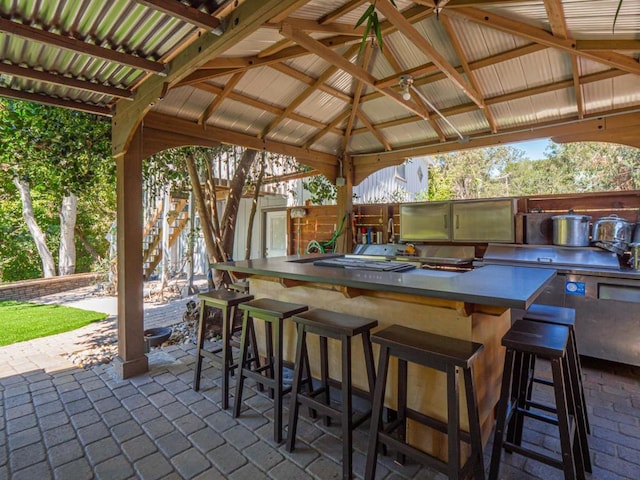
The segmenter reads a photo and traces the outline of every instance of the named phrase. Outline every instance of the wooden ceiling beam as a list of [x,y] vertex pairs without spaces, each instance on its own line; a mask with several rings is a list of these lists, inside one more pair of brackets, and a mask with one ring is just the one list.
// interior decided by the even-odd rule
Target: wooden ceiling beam
[[[283,109],[274,105],[271,105],[256,99],[237,93],[231,92],[228,96],[229,99],[236,101],[244,105],[268,112],[279,116],[283,111]],[[298,114],[293,113],[289,115],[291,119],[304,124],[309,125],[315,128],[324,128],[325,124],[321,122]],[[199,84],[194,87],[196,88],[211,93],[217,96],[221,94],[224,88],[209,84]],[[333,133],[340,135],[344,132],[340,130],[334,129]]]
[[[350,106],[351,110],[347,120],[347,125],[345,129],[345,133],[342,140],[342,145],[341,152],[347,152],[353,129],[354,124],[359,107],[362,93],[365,84],[360,80],[352,77],[352,84],[355,83],[355,87],[353,95],[353,99]],[[373,54],[373,44],[368,41],[364,47],[364,52],[360,55],[361,61],[361,67],[364,71],[369,72],[369,64]]]
[[353,156],[354,174],[354,186],[359,183],[372,173],[384,167],[394,165],[403,159],[413,157],[442,154],[462,150],[495,146],[547,137],[574,138],[580,135],[583,142],[591,138],[597,141],[601,132],[607,129],[616,128],[620,125],[639,123],[640,119],[640,113],[636,111],[625,114],[603,117],[596,114],[591,118],[581,120],[571,117],[536,125],[525,125],[511,129],[501,131],[497,134],[484,134],[471,137],[468,142],[462,143],[455,141],[444,143],[435,143],[428,145],[409,145],[400,150],[388,152]]
[[209,33],[203,34],[175,56],[169,65],[170,69],[166,79],[155,76],[149,78],[137,88],[135,101],[126,103],[119,101],[116,105],[116,111],[112,123],[112,152],[115,157],[120,157],[126,153],[136,128],[154,103],[163,97],[168,89],[197,69],[204,63],[220,55],[254,32],[270,19],[283,12],[290,13],[291,9],[296,9],[305,4],[307,0],[247,0],[228,15],[228,28],[219,36]]
[[[564,40],[569,38],[563,6],[561,0],[544,0],[545,7],[553,35]],[[580,69],[577,56],[571,55],[571,59],[573,83],[578,118],[582,119],[584,116],[584,104],[582,94],[582,89],[580,83]]]
[[132,55],[113,50],[89,43],[64,35],[60,35],[42,30],[23,24],[12,21],[5,18],[0,18],[0,31],[7,34],[23,38],[27,40],[49,45],[79,54],[86,55],[121,64],[133,68],[157,74],[164,74],[166,66],[163,64]]
[[[364,33],[364,27],[354,27],[354,24],[331,22],[333,23],[323,24],[312,20],[290,17],[283,21],[290,24],[297,28],[308,32],[327,33],[337,35],[347,35],[361,38]],[[278,23],[269,23],[265,25],[266,28],[279,29],[281,28],[282,22]]]
[[[279,71],[308,85],[312,85],[316,83],[316,79],[284,63],[275,63],[270,65],[270,68]],[[337,98],[346,102],[351,102],[351,96],[325,83],[318,86],[318,89],[323,91]]]
[[[473,72],[470,67],[461,43],[456,34],[450,19],[444,15],[441,19],[441,23],[448,35],[451,43],[460,61],[461,66],[467,77],[476,91],[480,92],[480,87]],[[498,130],[498,125],[493,115],[489,109],[484,108],[482,111],[490,126],[492,133],[496,133]]]
[[418,32],[405,18],[389,0],[378,0],[376,4],[377,10],[384,14],[389,21],[411,42],[415,45],[426,55],[431,58],[432,62],[441,70],[445,73],[450,80],[481,108],[484,107],[481,94],[470,84],[461,75],[446,59],[443,55],[438,52],[425,37]]
[[134,95],[131,91],[124,89],[78,79],[63,75],[13,65],[0,62],[0,73],[4,74],[52,84],[64,87],[73,88],[92,93],[100,94],[118,98],[128,99],[132,99]]
[[13,99],[24,100],[36,103],[65,108],[103,116],[112,116],[112,109],[105,107],[96,105],[92,105],[85,102],[78,102],[39,94],[16,90],[6,87],[0,86],[0,97],[15,98]]
[[221,104],[231,93],[236,85],[241,80],[245,73],[243,71],[242,73],[238,73],[232,76],[230,80],[228,80],[221,92],[216,97],[207,107],[200,117],[198,121],[199,125],[206,124],[209,119],[215,111]]
[[552,48],[556,48],[572,55],[578,55],[593,61],[634,74],[640,75],[640,64],[633,58],[614,52],[577,51],[574,39],[559,39],[552,34],[540,28],[487,11],[469,7],[462,8],[448,9],[443,10],[442,14],[472,21],[481,25],[533,41]]
[[[528,97],[533,95],[545,93],[571,87],[573,84],[573,79],[567,79],[549,84],[525,89],[498,96],[485,98],[485,102],[487,106]],[[618,77],[627,73],[615,69],[611,69],[580,77],[580,84],[585,85],[591,83]],[[477,106],[472,103],[468,103],[443,109],[442,108],[441,113],[446,116],[456,115],[477,110]],[[378,129],[384,129],[417,121],[415,116],[409,116],[401,119],[395,119],[391,121],[384,122],[374,125]],[[358,129],[354,134],[364,133],[366,129]]]
[[336,127],[346,119],[350,112],[350,108],[345,108],[342,112],[335,117],[329,124],[322,128],[314,135],[305,142],[303,148],[309,148],[321,138],[328,133],[333,131]]
[[318,23],[323,25],[332,23],[338,19],[359,7],[368,0],[350,0],[349,2],[335,10],[327,14],[318,21]]
[[375,77],[358,66],[353,64],[343,57],[311,37],[287,24],[283,24],[282,35],[294,41],[299,45],[306,49],[311,53],[316,54],[330,63],[335,65],[345,72],[358,79],[382,93],[387,97],[409,110],[423,118],[427,118],[427,112],[414,102],[403,100],[401,96],[395,91],[389,88],[381,88],[376,86],[375,81]]
[[575,40],[576,50],[581,51],[616,51],[620,52],[624,51],[629,52],[640,52],[640,40],[633,39],[607,40],[589,40],[585,39],[583,40]]
[[357,116],[361,122],[365,125],[366,129],[372,134],[373,134],[384,148],[386,152],[392,150],[392,146],[380,131],[374,127],[374,126],[367,116],[364,113],[360,108],[357,112]]
[[196,8],[188,6],[180,2],[173,0],[134,0],[138,3],[155,10],[162,12],[180,20],[206,30],[215,30],[221,27],[221,21],[217,18],[203,12]]

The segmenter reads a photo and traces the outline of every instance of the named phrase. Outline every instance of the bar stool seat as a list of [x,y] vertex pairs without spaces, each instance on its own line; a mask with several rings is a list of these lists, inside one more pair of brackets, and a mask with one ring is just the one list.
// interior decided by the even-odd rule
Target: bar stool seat
[[[238,378],[236,384],[236,394],[233,415],[236,419],[240,414],[241,403],[245,378],[250,378],[260,385],[272,390],[274,401],[274,440],[277,444],[282,442],[282,422],[283,398],[292,388],[283,388],[283,323],[285,319],[308,310],[308,306],[265,298],[262,298],[241,304],[239,308],[244,311],[240,347],[240,354]],[[252,363],[248,355],[250,344],[250,338],[255,338],[254,320],[260,319],[265,322],[266,361],[265,365],[252,367]]]
[[[563,470],[566,480],[585,479],[585,470],[591,470],[586,428],[582,417],[571,413],[576,411],[575,403],[579,394],[574,383],[569,380],[567,349],[569,338],[569,330],[566,326],[519,319],[503,337],[502,345],[506,347],[505,362],[489,475],[489,480],[497,480],[498,476],[502,449],[510,453],[514,452]],[[530,410],[527,404],[527,387],[526,376],[528,371],[530,358],[546,358],[551,364],[555,402],[555,415],[549,415]],[[522,446],[522,435],[524,417],[558,426],[561,449],[561,459],[552,457],[540,451]],[[505,438],[507,425],[512,433]]]
[[[397,325],[393,325],[372,335],[371,341],[380,345],[380,354],[373,401],[372,417],[365,474],[365,480],[372,480],[375,476],[378,445],[389,446],[397,451],[448,475],[449,479],[467,478],[472,472],[476,479],[484,479],[484,466],[477,397],[474,383],[473,364],[484,345],[478,343],[442,336]],[[447,423],[437,419],[407,408],[407,362],[446,372],[447,382]],[[447,434],[448,446],[448,463],[406,443],[405,436],[407,418]],[[383,428],[382,417],[390,356],[398,359],[398,419]],[[458,380],[460,370],[463,373],[469,421],[469,434],[460,430],[460,422]],[[469,458],[460,466],[460,440],[470,444],[471,450]]]
[[[575,331],[575,310],[570,308],[539,304],[533,304],[524,315],[522,319],[553,324],[563,325],[569,328],[569,341],[567,345],[568,365],[571,381],[576,383],[580,394],[575,406],[578,410],[576,414],[584,416],[584,421],[586,425],[587,433],[591,434],[583,383],[582,372]],[[533,383],[543,384],[549,386],[553,384],[548,380],[535,376],[535,364],[532,360],[527,396],[527,400],[533,405],[531,400],[532,394]],[[553,412],[555,411],[547,406],[536,403],[534,407]]]
[[[341,419],[343,454],[343,479],[352,478],[352,456],[353,430],[371,416],[371,410],[355,418],[352,403],[352,368],[351,341],[353,337],[361,335],[369,391],[366,395],[370,401],[375,382],[375,370],[370,335],[371,330],[378,325],[377,320],[320,309],[314,309],[292,317],[297,325],[297,341],[295,367],[289,415],[289,428],[287,442],[287,451],[294,451],[298,417],[299,405],[306,405],[311,409],[325,415],[325,422],[329,423],[331,417]],[[307,351],[307,337],[309,333],[319,336],[320,352],[321,384],[319,388],[306,393],[302,392],[300,388],[305,368],[305,362],[308,362]],[[328,338],[339,340],[341,347],[341,408],[331,406],[328,348]]]
[[[253,299],[253,295],[220,289],[197,295],[200,302],[200,311],[198,327],[196,356],[193,389],[199,391],[203,357],[206,357],[222,368],[222,408],[227,410],[229,401],[229,378],[236,366],[233,361],[231,339],[233,333],[235,314],[237,306]],[[206,318],[205,311],[211,308],[216,308],[222,311],[222,323],[221,346],[211,350],[204,349],[204,345],[206,329]]]

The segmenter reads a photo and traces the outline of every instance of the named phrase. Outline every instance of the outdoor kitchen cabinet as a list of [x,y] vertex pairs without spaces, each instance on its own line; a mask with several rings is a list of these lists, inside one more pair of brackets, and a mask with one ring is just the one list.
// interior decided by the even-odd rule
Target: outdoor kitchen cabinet
[[481,200],[452,202],[451,206],[452,212],[452,241],[457,242],[504,242],[513,243],[515,238],[514,215],[516,208],[516,199],[499,199],[497,200]]
[[428,203],[419,203],[400,205],[400,240],[404,242],[435,241],[449,241],[451,238],[451,202],[430,202]]

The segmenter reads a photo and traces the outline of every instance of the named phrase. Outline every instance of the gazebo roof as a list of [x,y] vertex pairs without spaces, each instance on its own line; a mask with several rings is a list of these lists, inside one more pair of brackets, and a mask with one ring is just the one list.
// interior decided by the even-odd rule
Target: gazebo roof
[[[349,156],[353,160],[355,184],[374,171],[408,157],[550,136],[560,140],[605,139],[637,144],[640,106],[640,0],[624,0],[614,28],[617,0],[439,0],[437,8],[431,0],[396,0],[397,9],[387,0],[376,0],[384,45],[381,49],[373,39],[361,48],[362,27],[353,27],[371,2],[360,0],[243,0],[230,1],[186,0],[75,0],[0,0],[0,95],[68,107],[114,117],[114,154],[125,152],[133,130],[144,118],[144,126],[158,131],[289,154],[334,178],[339,160]],[[402,89],[400,76],[413,82],[413,87]]]

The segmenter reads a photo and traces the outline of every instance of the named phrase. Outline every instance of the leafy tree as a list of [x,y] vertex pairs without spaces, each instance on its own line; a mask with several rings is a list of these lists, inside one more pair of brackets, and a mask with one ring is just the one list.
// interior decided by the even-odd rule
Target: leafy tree
[[[37,249],[42,265],[44,276],[56,275],[55,259],[51,251],[59,248],[58,258],[61,274],[74,273],[76,266],[75,230],[81,231],[88,258],[97,251],[92,242],[101,237],[106,230],[100,231],[105,221],[95,222],[95,215],[82,209],[88,205],[100,206],[100,213],[110,213],[113,219],[115,192],[115,166],[110,153],[110,122],[106,119],[74,111],[25,102],[2,99],[0,103],[0,134],[3,140],[0,149],[0,184],[4,193],[3,200],[20,198],[23,216]],[[84,258],[80,263],[85,267],[92,263]],[[92,226],[84,234],[84,226]]]
[[303,180],[303,187],[311,193],[311,197],[310,199],[313,204],[320,205],[329,202],[335,201],[337,197],[337,189],[325,176],[320,174],[311,177],[307,180]]

